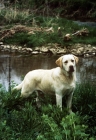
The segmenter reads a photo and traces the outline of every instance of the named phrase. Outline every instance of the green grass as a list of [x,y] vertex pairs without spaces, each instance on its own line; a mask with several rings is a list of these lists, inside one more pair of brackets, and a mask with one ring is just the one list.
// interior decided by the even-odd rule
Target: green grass
[[[63,47],[67,45],[71,45],[75,43],[82,43],[87,44],[96,45],[96,28],[87,27],[89,31],[89,35],[87,36],[74,36],[71,41],[66,41],[64,40],[64,36],[68,33],[72,34],[77,31],[82,29],[87,26],[80,26],[73,22],[73,21],[61,18],[57,19],[57,18],[48,17],[50,18],[39,17],[35,17],[35,23],[40,25],[36,27],[46,27],[48,28],[53,27],[54,32],[51,32],[49,33],[45,31],[41,32],[37,32],[36,30],[35,34],[30,34],[30,35],[26,32],[21,31],[23,32],[16,33],[10,37],[10,36],[3,39],[3,42],[7,44],[10,44],[23,45],[21,46],[25,45],[32,48],[33,47],[41,46],[45,46],[45,48],[48,43],[56,43],[60,44],[61,47]],[[61,29],[60,32],[58,32],[58,27],[62,28]]]
[[[21,10],[15,6],[10,8],[0,10],[0,18],[1,22],[0,25],[5,25],[4,29],[7,28],[9,28],[19,23],[20,24],[32,27],[42,27],[42,28],[46,27],[48,28],[53,27],[54,33],[49,33],[49,34],[44,31],[45,32],[35,32],[35,34],[33,35],[28,35],[28,33],[21,31],[23,32],[15,33],[14,35],[7,37],[2,40],[4,43],[8,44],[25,45],[32,47],[42,46],[42,45],[46,46],[46,44],[51,43],[57,43],[61,45],[61,47],[64,46],[76,43],[82,43],[87,44],[96,45],[96,28],[84,26],[80,26],[75,23],[71,20],[68,20],[59,16],[50,17],[50,14],[49,16],[44,14],[44,16],[41,15],[37,16],[38,15],[34,13],[30,13],[30,10],[23,9]],[[89,31],[89,36],[73,37],[71,41],[67,42],[64,40],[64,36],[69,33],[69,34],[73,34],[75,32],[84,28],[87,27]],[[80,2],[78,1],[72,1],[72,4],[71,3],[71,1],[67,1],[67,5],[68,4],[70,3],[71,5],[69,6],[75,5],[79,2],[82,6],[82,3],[88,3],[86,2],[88,1],[84,0]],[[60,32],[58,32],[58,27],[62,28],[61,29]],[[62,4],[63,1],[59,2]],[[35,1],[34,4],[36,4]],[[51,1],[50,4],[52,3]],[[54,4],[54,1],[53,2]]]
[[3,140],[33,140],[70,140],[95,140],[96,138],[96,107],[96,89],[94,85],[93,86],[89,84],[80,84],[82,85],[77,85],[77,87],[74,94],[73,101],[73,111],[75,112],[69,115],[66,109],[63,104],[63,111],[61,111],[59,107],[56,107],[55,102],[55,97],[45,96],[41,98],[40,99],[42,103],[42,106],[39,110],[36,105],[36,95],[34,94],[29,97],[29,98],[25,99],[21,99],[20,96],[20,92],[14,91],[14,93],[7,92],[7,91],[3,89],[2,84],[0,87],[0,138]]

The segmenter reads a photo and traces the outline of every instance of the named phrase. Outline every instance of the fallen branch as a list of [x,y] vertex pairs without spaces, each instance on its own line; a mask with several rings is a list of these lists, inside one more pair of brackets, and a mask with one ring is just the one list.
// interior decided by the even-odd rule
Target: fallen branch
[[21,32],[25,32],[29,34],[35,34],[35,32],[43,32],[50,33],[54,33],[54,31],[53,27],[48,28],[44,27],[46,28],[38,27],[27,27],[23,25],[17,25],[11,28],[12,29],[7,29],[0,31],[0,40],[1,42],[4,38],[9,37],[10,37],[16,33]]
[[82,29],[72,34],[67,34],[64,36],[64,40],[67,41],[71,40],[73,35],[74,37],[75,35],[78,36],[88,36],[89,32],[90,31],[86,28],[85,28],[83,29]]
[[82,29],[72,34],[73,37],[75,35],[80,36],[88,36],[89,32],[90,31],[86,28]]

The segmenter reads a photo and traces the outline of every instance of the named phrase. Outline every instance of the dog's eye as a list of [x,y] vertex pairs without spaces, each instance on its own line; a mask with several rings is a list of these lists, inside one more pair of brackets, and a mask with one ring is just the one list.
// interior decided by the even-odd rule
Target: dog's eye
[[63,62],[66,64],[69,62],[67,61]]
[[71,62],[74,62],[74,60],[71,60]]

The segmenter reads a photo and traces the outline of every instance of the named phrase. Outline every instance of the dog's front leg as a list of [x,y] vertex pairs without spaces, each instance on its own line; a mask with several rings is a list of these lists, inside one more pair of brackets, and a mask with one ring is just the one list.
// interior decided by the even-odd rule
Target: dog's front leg
[[71,106],[72,108],[72,102],[73,92],[67,95],[67,97],[66,102],[69,113],[72,113]]
[[60,107],[62,112],[62,95],[56,94],[56,105]]

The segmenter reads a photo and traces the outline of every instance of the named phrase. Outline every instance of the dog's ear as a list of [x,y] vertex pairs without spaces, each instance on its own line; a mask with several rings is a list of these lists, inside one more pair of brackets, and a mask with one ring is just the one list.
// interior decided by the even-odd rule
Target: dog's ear
[[77,64],[79,60],[79,58],[77,56],[73,55],[75,59],[76,63]]
[[62,68],[62,57],[61,57],[57,59],[56,62],[57,66],[58,66]]

